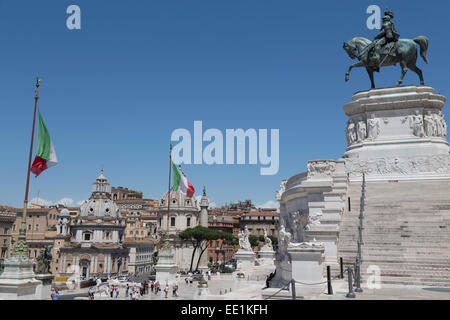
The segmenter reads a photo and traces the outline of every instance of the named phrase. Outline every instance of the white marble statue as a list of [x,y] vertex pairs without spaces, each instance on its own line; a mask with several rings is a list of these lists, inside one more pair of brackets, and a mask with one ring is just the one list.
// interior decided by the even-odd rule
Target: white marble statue
[[285,192],[286,185],[288,180],[287,179],[283,179],[280,185],[280,190],[276,192],[276,197],[277,201],[280,201],[283,193]]
[[287,254],[287,249],[292,239],[292,235],[290,232],[286,231],[284,223],[282,221],[278,234],[279,241],[278,244],[278,252],[280,259],[280,260],[284,260]]
[[322,215],[321,211],[320,213],[312,213],[308,214],[308,223],[306,227],[305,228],[306,230],[310,230],[312,226],[316,225],[320,225],[320,220],[322,216]]
[[355,124],[351,121],[349,120],[348,122],[346,135],[348,144],[349,146],[355,143],[357,139],[356,138]]
[[446,122],[444,118],[444,116],[441,111],[440,114],[440,120],[442,127],[442,137],[447,137],[447,127]]
[[424,121],[425,135],[428,137],[436,136],[436,131],[437,131],[435,119],[434,118],[430,111],[427,111],[425,116],[424,117]]
[[366,138],[367,134],[367,130],[366,123],[363,118],[360,118],[360,119],[357,124],[357,141],[360,142],[364,141]]
[[423,137],[424,135],[424,130],[423,117],[420,113],[419,110],[416,110],[414,116],[413,114],[410,118],[410,125],[413,130],[413,134],[418,137]]
[[261,250],[266,251],[273,251],[273,248],[272,241],[268,236],[266,227],[264,226],[263,230],[264,234],[264,244]]
[[440,110],[439,114],[433,114],[433,119],[435,124],[436,130],[436,136],[440,137],[444,137],[444,127],[443,123],[445,123],[445,121],[443,121],[443,116],[441,111]]
[[293,241],[296,242],[303,242],[304,240],[304,225],[299,211],[295,211],[290,213],[291,224],[293,236]]
[[380,132],[380,129],[379,120],[374,117],[374,114],[371,114],[370,117],[367,122],[368,128],[368,139],[373,140],[377,138]]
[[238,235],[239,241],[239,245],[242,250],[248,251],[252,251],[251,245],[248,238],[250,233],[246,225],[245,228],[245,229],[239,232]]

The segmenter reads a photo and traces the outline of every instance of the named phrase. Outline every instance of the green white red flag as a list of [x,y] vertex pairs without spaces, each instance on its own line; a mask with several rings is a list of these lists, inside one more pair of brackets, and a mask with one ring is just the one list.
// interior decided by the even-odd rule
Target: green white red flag
[[192,197],[194,194],[195,190],[193,186],[187,179],[178,167],[173,163],[172,162],[173,172],[173,189],[174,191],[178,191],[178,190],[184,194],[188,197]]
[[43,171],[51,167],[56,165],[58,162],[54,148],[53,144],[40,112],[39,113],[38,141],[37,149],[37,153],[33,163],[30,170],[38,177]]

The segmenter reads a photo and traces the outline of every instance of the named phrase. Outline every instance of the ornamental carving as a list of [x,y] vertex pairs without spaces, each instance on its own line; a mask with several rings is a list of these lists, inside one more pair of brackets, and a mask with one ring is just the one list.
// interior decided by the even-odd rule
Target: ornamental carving
[[308,173],[308,179],[320,177],[330,177],[335,170],[337,164],[333,161],[328,161],[318,160],[316,161],[309,161],[307,165]]
[[450,155],[444,154],[442,155],[407,157],[378,158],[367,160],[360,160],[346,159],[345,165],[348,173],[359,175],[363,172],[374,175],[400,175],[423,174],[446,174],[450,173]]

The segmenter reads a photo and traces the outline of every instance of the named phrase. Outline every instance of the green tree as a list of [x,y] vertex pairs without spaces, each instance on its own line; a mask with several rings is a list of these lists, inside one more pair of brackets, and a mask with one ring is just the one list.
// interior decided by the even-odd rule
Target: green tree
[[249,238],[250,245],[253,247],[257,247],[259,244],[259,237],[254,235],[249,235],[248,240]]
[[221,239],[225,239],[228,241],[232,241],[232,235],[227,233],[214,230],[202,226],[198,226],[193,228],[189,228],[181,232],[179,236],[182,240],[191,242],[193,246],[193,250],[191,258],[190,269],[188,269],[192,272],[194,261],[195,254],[197,250],[199,250],[199,254],[195,270],[197,270],[202,256],[208,247],[210,241],[215,240]]

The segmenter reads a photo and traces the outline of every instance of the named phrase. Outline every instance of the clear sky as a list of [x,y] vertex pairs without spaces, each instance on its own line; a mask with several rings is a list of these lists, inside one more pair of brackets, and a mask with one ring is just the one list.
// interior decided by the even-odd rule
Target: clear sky
[[[395,13],[395,22],[401,37],[408,38],[425,35],[430,39],[429,66],[419,59],[418,65],[423,69],[426,82],[442,94],[449,96],[450,46],[449,26],[450,4],[446,1],[398,1],[198,0],[137,1],[74,0],[42,1],[0,0],[0,106],[1,110],[0,141],[1,158],[0,175],[0,204],[21,206],[23,202],[32,116],[35,76],[42,77],[39,106],[53,140],[60,164],[31,179],[30,199],[38,196],[51,202],[66,198],[72,199],[74,204],[89,197],[92,183],[102,168],[113,186],[130,187],[144,192],[145,197],[159,199],[168,187],[168,151],[171,132],[179,127],[193,131],[194,120],[203,120],[203,128],[232,129],[280,129],[280,167],[277,175],[261,177],[259,165],[184,165],[183,169],[199,194],[205,184],[210,201],[219,205],[232,201],[250,199],[258,205],[274,200],[281,180],[306,170],[306,161],[316,159],[338,159],[345,151],[346,145],[344,132],[346,121],[342,108],[356,91],[368,89],[370,85],[365,70],[354,69],[349,83],[344,82],[345,71],[352,62],[342,48],[342,43],[355,36],[374,37],[378,31],[366,28],[366,10],[369,5],[389,6]],[[394,85],[400,75],[399,66],[387,68],[375,76],[377,87]],[[81,8],[81,30],[68,30],[66,8],[74,3]],[[409,71],[404,84],[419,84],[416,75]]]

